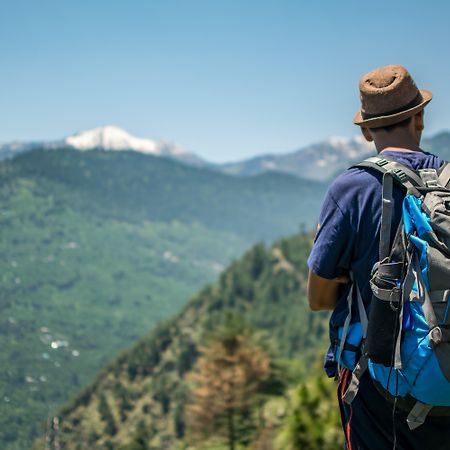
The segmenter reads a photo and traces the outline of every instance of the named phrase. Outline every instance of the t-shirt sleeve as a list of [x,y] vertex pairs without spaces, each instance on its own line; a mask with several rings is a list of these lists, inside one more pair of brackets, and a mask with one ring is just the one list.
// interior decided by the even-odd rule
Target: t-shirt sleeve
[[355,233],[352,228],[348,210],[344,210],[336,202],[330,189],[325,198],[319,218],[319,225],[312,250],[308,259],[308,265],[311,271],[323,278],[331,279],[343,275],[347,275],[350,269],[350,264],[352,257],[355,240]]

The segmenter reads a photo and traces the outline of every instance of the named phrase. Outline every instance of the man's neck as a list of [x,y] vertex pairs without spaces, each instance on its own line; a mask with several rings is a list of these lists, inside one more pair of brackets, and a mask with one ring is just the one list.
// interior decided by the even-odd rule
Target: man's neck
[[398,147],[388,146],[379,151],[377,148],[377,153],[380,153],[384,151],[388,151],[405,152],[405,153],[412,152],[419,152],[423,151],[419,148],[415,149],[411,149]]
[[411,138],[411,139],[402,137],[396,140],[395,137],[389,137],[389,139],[385,139],[375,140],[375,144],[378,154],[384,150],[401,151],[409,152],[414,151],[422,151],[419,146],[417,142]]

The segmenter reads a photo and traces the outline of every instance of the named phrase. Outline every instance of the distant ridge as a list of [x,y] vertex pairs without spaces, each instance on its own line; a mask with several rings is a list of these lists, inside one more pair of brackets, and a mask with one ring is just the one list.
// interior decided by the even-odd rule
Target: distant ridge
[[[242,176],[256,175],[263,172],[274,171],[292,174],[302,178],[325,182],[332,179],[337,173],[341,172],[353,164],[375,153],[374,145],[364,140],[362,136],[357,136],[350,138],[333,136],[321,142],[315,143],[292,152],[281,154],[270,154],[258,156],[240,161],[223,164],[218,169],[226,173]],[[422,148],[426,151],[431,151],[446,160],[450,160],[450,131],[444,131],[422,140]]]
[[[265,172],[279,172],[291,174],[301,178],[314,180],[322,182],[330,180],[338,173],[346,169],[352,164],[365,158],[375,153],[374,145],[365,141],[361,135],[350,138],[333,136],[323,141],[312,144],[287,153],[276,153],[261,155],[238,161],[225,163],[212,163],[187,150],[180,145],[169,141],[142,138],[134,136],[119,127],[107,125],[71,135],[58,141],[20,142],[7,143],[0,145],[0,160],[14,156],[18,154],[38,148],[50,149],[69,148],[82,151],[97,149],[108,151],[120,151],[129,150],[151,155],[165,157],[179,161],[187,165],[208,168],[231,175],[244,176],[256,175]],[[423,149],[432,151],[445,159],[450,159],[450,131],[443,131],[431,137],[423,139],[422,144]]]
[[313,179],[319,181],[325,181],[329,179],[338,171],[347,167],[351,161],[362,159],[375,152],[374,145],[363,140],[360,136],[351,138],[337,137],[331,137],[324,141],[307,146],[293,152],[281,154],[269,154],[233,163],[224,164],[221,169],[227,173],[245,176],[252,175],[267,171],[275,171],[293,174],[302,178]]

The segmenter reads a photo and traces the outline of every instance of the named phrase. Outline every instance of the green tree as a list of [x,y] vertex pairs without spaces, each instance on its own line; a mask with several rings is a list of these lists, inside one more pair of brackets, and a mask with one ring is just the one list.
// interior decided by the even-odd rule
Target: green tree
[[340,423],[339,411],[336,399],[335,384],[321,375],[314,377],[311,381],[296,388],[291,399],[292,404],[282,426],[281,431],[277,439],[277,450],[339,450],[343,448],[343,436]]

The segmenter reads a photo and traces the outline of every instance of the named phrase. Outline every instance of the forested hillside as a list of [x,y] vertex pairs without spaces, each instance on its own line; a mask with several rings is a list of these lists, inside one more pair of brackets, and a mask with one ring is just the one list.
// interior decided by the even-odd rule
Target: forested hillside
[[[162,324],[105,368],[95,381],[64,407],[57,416],[57,430],[53,424],[48,427],[47,441],[50,446],[56,441],[65,449],[93,449],[154,450],[190,448],[195,449],[249,448],[256,449],[340,449],[337,410],[334,406],[334,382],[321,378],[318,361],[326,339],[326,315],[309,313],[305,298],[306,276],[306,259],[312,240],[308,235],[297,235],[268,247],[258,244],[224,271],[217,282],[207,286],[189,302],[178,315]],[[223,422],[226,417],[234,423],[232,437],[234,447],[230,447],[230,432]],[[36,449],[44,448],[44,438],[36,443]],[[234,398],[233,403],[226,404],[227,392]],[[244,373],[252,373],[247,379]]]
[[41,433],[48,416],[85,384],[119,351],[147,333],[158,321],[166,319],[180,309],[191,295],[207,282],[214,280],[226,265],[258,239],[269,239],[298,230],[302,223],[309,227],[319,206],[324,187],[276,174],[265,175],[243,180],[209,171],[191,168],[170,160],[132,152],[77,151],[61,149],[29,152],[0,163],[0,378],[0,448],[7,450],[28,448],[33,437]]
[[41,196],[51,195],[58,201],[53,210],[55,214],[58,207],[69,207],[87,213],[92,213],[100,219],[126,220],[132,222],[147,220],[166,223],[174,220],[189,224],[198,223],[206,227],[234,233],[247,238],[272,239],[297,230],[300,225],[309,226],[314,224],[324,190],[326,185],[299,179],[293,176],[274,173],[244,178],[229,176],[209,170],[195,168],[164,158],[132,152],[81,151],[60,149],[35,151],[20,155],[10,161],[3,161],[0,166],[0,180],[3,190],[3,198],[7,196],[9,187],[19,180],[25,180],[32,185],[37,184],[33,192]]

